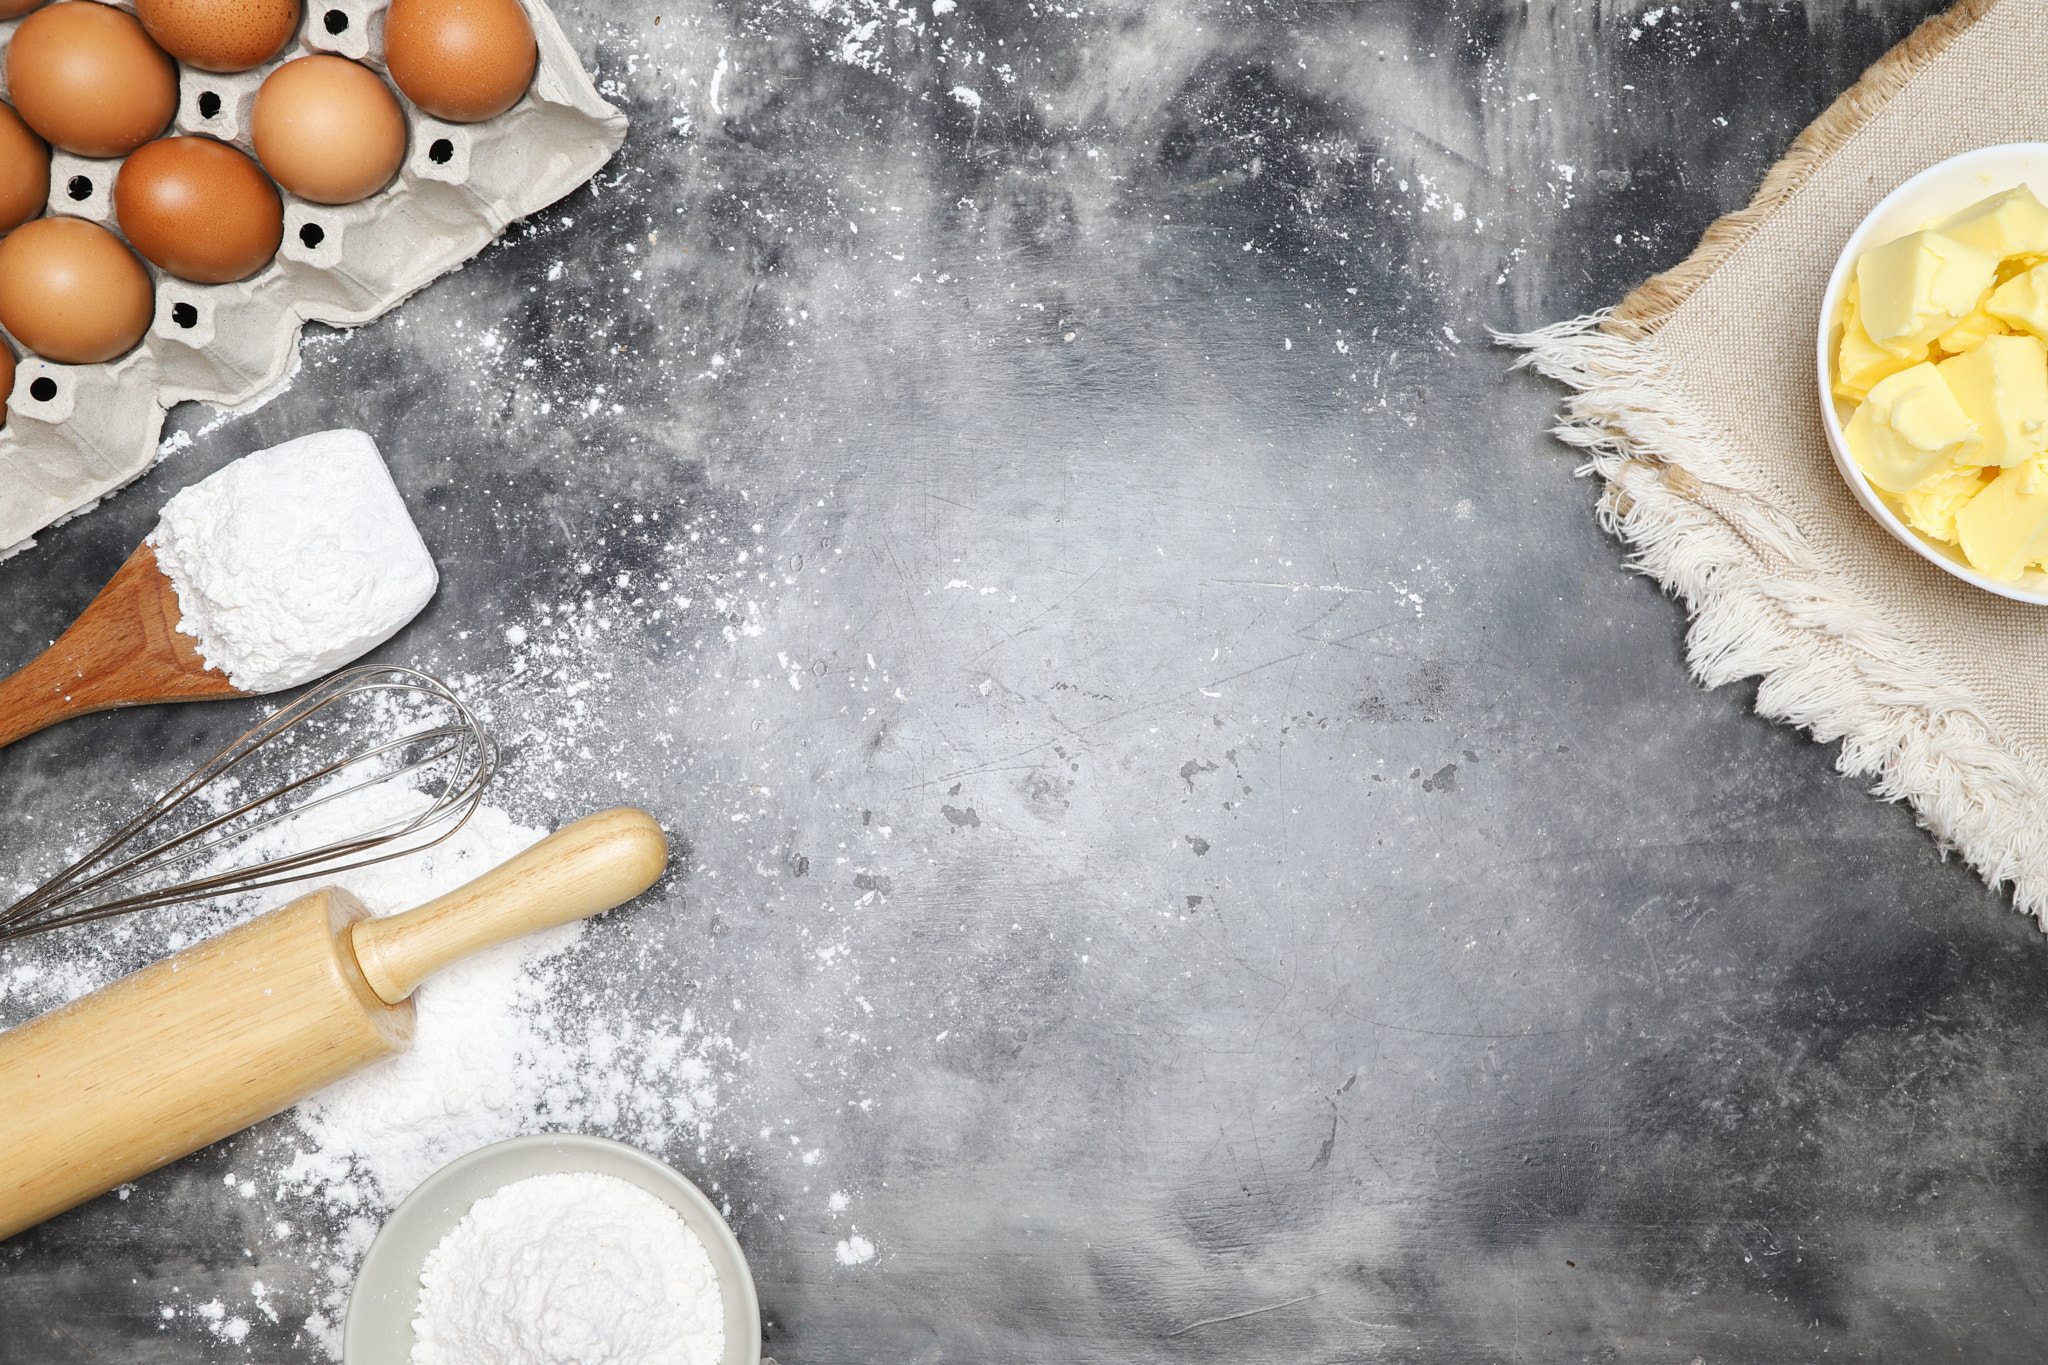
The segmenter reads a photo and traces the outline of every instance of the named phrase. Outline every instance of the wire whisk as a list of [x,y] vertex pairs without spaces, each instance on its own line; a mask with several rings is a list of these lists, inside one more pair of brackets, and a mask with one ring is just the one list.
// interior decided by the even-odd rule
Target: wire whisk
[[[82,858],[0,913],[0,942],[151,908],[233,895],[350,871],[422,851],[454,835],[472,816],[496,767],[496,747],[471,709],[438,678],[407,667],[369,666],[346,669],[305,692],[235,740]],[[363,727],[399,735],[333,758],[335,742],[349,740]]]

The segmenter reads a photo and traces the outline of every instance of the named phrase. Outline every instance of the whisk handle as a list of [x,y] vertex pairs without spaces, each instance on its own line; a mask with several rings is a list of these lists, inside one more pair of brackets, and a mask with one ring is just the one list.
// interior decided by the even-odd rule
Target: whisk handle
[[668,856],[665,836],[651,816],[635,808],[614,808],[571,823],[496,868],[440,898],[399,915],[354,923],[349,931],[357,963],[371,988],[389,1005],[406,999],[424,978],[463,957],[524,935],[601,913],[639,895],[661,877]]

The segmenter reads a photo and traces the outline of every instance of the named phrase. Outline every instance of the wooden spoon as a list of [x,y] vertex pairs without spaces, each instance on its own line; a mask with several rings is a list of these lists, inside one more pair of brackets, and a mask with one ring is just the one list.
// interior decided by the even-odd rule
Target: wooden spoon
[[196,639],[175,629],[182,613],[172,583],[159,567],[152,547],[145,542],[127,560],[76,621],[42,655],[0,682],[0,747],[73,716],[109,709],[167,702],[231,698],[249,695],[235,688],[226,675],[207,666],[199,654]]

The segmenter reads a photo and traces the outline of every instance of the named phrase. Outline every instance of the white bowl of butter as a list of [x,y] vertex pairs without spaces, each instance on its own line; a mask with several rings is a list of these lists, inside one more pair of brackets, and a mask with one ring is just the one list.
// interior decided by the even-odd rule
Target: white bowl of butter
[[1903,544],[1963,581],[2010,599],[2048,606],[2048,394],[2048,142],[1983,147],[1939,163],[1903,183],[1872,210],[1843,248],[1823,298],[1817,340],[1817,370],[1824,428],[1836,466],[1862,506]]

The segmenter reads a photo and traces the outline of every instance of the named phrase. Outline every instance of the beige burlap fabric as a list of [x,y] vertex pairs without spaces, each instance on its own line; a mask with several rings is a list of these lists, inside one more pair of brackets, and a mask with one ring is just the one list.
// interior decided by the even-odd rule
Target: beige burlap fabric
[[1606,484],[1602,518],[1634,547],[1637,564],[1682,596],[1694,615],[1687,645],[1695,672],[1708,685],[1757,675],[1761,712],[1842,742],[1841,768],[1873,779],[1879,795],[1909,800],[1928,829],[2048,926],[2048,609],[2014,603],[1962,584],[1899,545],[1858,506],[1832,464],[1822,431],[1812,359],[1817,309],[1840,246],[1875,203],[1907,177],[1949,156],[1992,143],[2048,140],[2048,0],[1965,0],[1895,48],[1799,137],[1748,208],[1717,223],[1684,265],[1643,285],[1613,311],[1503,341],[1529,349],[1523,361],[1577,389],[1558,435],[1587,450]]

